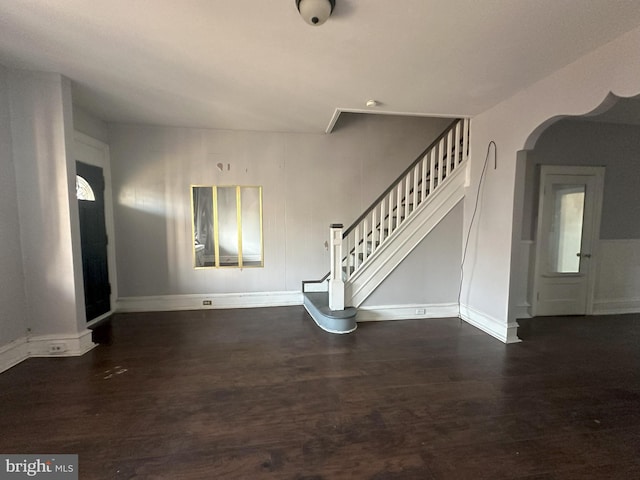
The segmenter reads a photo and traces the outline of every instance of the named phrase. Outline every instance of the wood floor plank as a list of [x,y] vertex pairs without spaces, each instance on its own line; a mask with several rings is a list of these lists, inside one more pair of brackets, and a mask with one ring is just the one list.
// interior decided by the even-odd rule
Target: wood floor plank
[[355,334],[336,336],[319,330],[301,307],[120,314],[98,332],[102,345],[78,358],[29,359],[0,375],[0,451],[6,453],[78,453],[82,479],[287,479],[310,480],[349,479],[515,479],[640,478],[640,315],[585,318],[534,319],[523,322],[521,344],[505,345],[457,319],[414,320],[361,324]]

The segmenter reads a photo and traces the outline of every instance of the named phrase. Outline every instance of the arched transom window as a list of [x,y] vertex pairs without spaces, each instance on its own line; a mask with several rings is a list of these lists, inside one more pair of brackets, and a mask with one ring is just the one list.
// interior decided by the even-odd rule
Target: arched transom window
[[90,185],[82,176],[76,175],[76,195],[78,200],[95,201],[95,196],[93,190]]

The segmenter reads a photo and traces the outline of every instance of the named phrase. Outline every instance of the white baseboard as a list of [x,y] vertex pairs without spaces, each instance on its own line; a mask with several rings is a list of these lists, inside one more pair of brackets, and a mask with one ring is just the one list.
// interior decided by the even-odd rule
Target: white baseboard
[[308,282],[304,284],[304,291],[305,293],[316,292],[328,292],[328,280],[326,280],[322,282]]
[[505,343],[516,343],[521,341],[517,336],[517,330],[518,326],[517,322],[504,322],[487,314],[465,305],[460,305],[460,316],[463,320],[499,340]]
[[22,337],[4,346],[0,347],[0,373],[5,371],[28,358],[27,340],[26,337]]
[[[138,312],[216,309],[251,308],[300,305],[304,304],[301,291],[286,291],[284,292],[260,292],[217,294],[194,294],[138,297],[126,297],[118,298],[116,312]],[[204,306],[204,301],[212,303]]]
[[632,313],[640,313],[640,298],[632,298],[634,299],[625,298],[623,299],[618,299],[596,300],[593,306],[593,314],[596,315],[621,314]]
[[[77,334],[45,335],[25,337],[20,338],[4,346],[0,347],[0,373],[31,357],[57,357],[80,356],[86,353],[98,345],[92,343],[91,330],[85,330]],[[52,345],[56,345],[59,350],[54,352],[50,350]]]
[[357,322],[398,320],[432,318],[446,318],[458,316],[458,307],[456,303],[448,303],[446,304],[433,304],[429,305],[421,304],[397,305],[373,306],[364,306],[358,307],[358,312],[356,318]]
[[[32,336],[28,338],[27,345],[29,357],[55,357],[80,356],[86,353],[92,349],[97,345],[92,342],[91,337],[92,332],[89,330],[84,330],[76,334],[60,334]],[[52,345],[58,345],[60,350],[54,352],[50,350]]]

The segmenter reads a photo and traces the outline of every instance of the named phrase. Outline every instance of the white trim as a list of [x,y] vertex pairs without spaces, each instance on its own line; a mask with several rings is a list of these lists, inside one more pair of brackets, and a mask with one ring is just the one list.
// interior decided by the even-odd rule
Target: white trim
[[[81,356],[98,345],[92,342],[92,332],[89,330],[84,330],[77,334],[65,334],[43,335],[26,337],[22,337],[4,346],[0,347],[0,373],[1,373],[29,358],[34,357],[58,357]],[[57,344],[62,346],[62,350],[53,354],[50,350],[50,344]]]
[[0,348],[0,373],[5,371],[16,365],[29,357],[27,346],[27,341],[26,337],[22,337],[7,344],[1,347]]
[[[594,310],[594,302],[597,274],[597,265],[603,198],[605,167],[591,166],[576,166],[548,165],[542,164],[540,171],[540,182],[538,186],[538,218],[536,230],[536,239],[542,238],[542,217],[544,206],[544,195],[540,193],[544,187],[547,176],[556,175],[570,175],[591,176],[595,177],[595,189],[593,193],[593,216],[591,220],[591,225],[586,225],[590,230],[591,237],[589,239],[591,246],[591,264],[587,275],[585,315],[592,315]],[[535,258],[533,266],[534,270],[532,281],[533,281],[531,315],[536,316],[539,310],[539,302],[537,298],[537,293],[540,289],[540,272],[542,268],[542,254],[543,242],[535,242]]]
[[[104,198],[105,222],[108,239],[107,250],[108,272],[111,287],[110,302],[111,310],[109,314],[113,312],[118,296],[117,287],[116,253],[115,248],[116,243],[114,222],[112,181],[110,163],[110,154],[109,145],[99,140],[85,134],[77,130],[74,130],[74,165],[76,160],[88,164],[102,168],[105,182]],[[93,156],[82,155],[82,146],[91,148],[98,151],[100,155],[100,159],[98,162]],[[78,301],[84,302],[83,296]]]
[[340,114],[345,113],[353,113],[379,115],[387,115],[411,117],[431,117],[456,119],[457,118],[466,119],[470,118],[466,115],[438,114],[429,113],[431,114],[417,112],[395,111],[378,110],[380,109],[373,110],[370,108],[342,108],[338,107],[334,111],[328,125],[325,130],[325,133],[330,134],[333,130],[338,121]]
[[506,323],[500,320],[466,305],[460,305],[460,318],[479,329],[499,340],[505,343],[516,343],[521,341],[517,336],[518,323],[514,321]]
[[624,314],[629,313],[640,313],[640,298],[622,298],[620,299],[612,299],[596,300],[594,303],[593,314],[597,315]]
[[324,133],[328,134],[332,133],[333,129],[335,126],[338,120],[340,115],[344,110],[339,108],[336,108],[333,113],[328,125],[327,126]]
[[[89,330],[84,330],[76,334],[59,334],[32,336],[28,338],[27,345],[29,357],[58,357],[79,356],[83,355],[98,345],[92,342],[92,332]],[[64,350],[54,353],[50,351],[50,344],[59,344],[63,345]]]
[[[436,318],[443,318],[458,317],[458,307],[457,303],[445,303],[441,304],[418,304],[396,305],[372,306],[362,306],[358,308],[356,319],[357,322],[398,320]],[[419,311],[424,313],[417,313]]]
[[[133,297],[125,297],[118,299],[116,311],[121,312],[177,311],[184,310],[217,309],[250,308],[282,306],[303,305],[303,296],[301,291],[282,291],[280,292],[258,292],[215,294],[192,294],[157,296]],[[203,301],[211,301],[211,305],[203,305]]]

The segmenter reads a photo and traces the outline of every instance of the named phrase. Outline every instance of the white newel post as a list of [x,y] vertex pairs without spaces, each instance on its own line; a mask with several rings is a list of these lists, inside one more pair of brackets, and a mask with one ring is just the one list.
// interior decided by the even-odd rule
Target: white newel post
[[332,310],[344,310],[344,283],[342,273],[342,248],[343,224],[330,224],[330,245],[331,249],[330,254],[331,267],[329,279],[329,308]]

